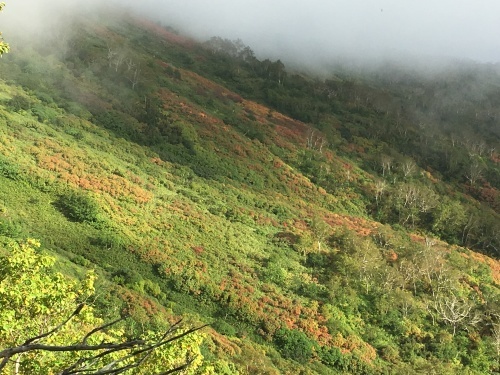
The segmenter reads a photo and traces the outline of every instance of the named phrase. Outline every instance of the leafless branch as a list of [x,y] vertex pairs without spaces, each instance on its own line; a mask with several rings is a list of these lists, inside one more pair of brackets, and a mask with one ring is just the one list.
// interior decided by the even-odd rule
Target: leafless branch
[[[12,357],[35,351],[60,352],[87,352],[91,354],[78,360],[73,364],[61,371],[58,375],[76,375],[80,374],[103,375],[116,375],[137,367],[141,366],[156,349],[169,344],[205,327],[206,325],[193,328],[179,334],[175,334],[183,320],[178,321],[170,326],[168,330],[156,341],[149,341],[139,338],[119,343],[111,342],[105,342],[95,345],[87,344],[88,339],[97,332],[102,331],[125,319],[120,318],[95,328],[85,335],[79,344],[69,345],[48,345],[37,342],[55,333],[63,327],[74,317],[82,311],[84,304],[80,304],[66,320],[50,331],[29,339],[21,345],[0,351],[0,370],[4,369]],[[170,374],[183,370],[191,364],[194,358],[175,368],[157,375]],[[127,351],[121,358],[115,359],[103,365],[101,360],[109,358],[110,354]],[[124,363],[132,359],[132,363]]]
[[[49,336],[56,332],[69,322],[71,319],[80,313],[85,305],[83,304],[79,304],[81,305],[78,305],[74,312],[63,322],[50,331],[29,339],[22,344],[21,346],[26,346],[34,342]],[[0,359],[2,356],[2,352],[0,352]]]

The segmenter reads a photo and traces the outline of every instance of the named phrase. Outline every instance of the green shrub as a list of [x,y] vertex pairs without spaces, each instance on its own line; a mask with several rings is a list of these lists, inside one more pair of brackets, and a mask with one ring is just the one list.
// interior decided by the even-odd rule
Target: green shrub
[[306,363],[311,357],[313,353],[313,342],[302,332],[285,328],[281,328],[276,333],[274,337],[274,341],[279,351],[283,357],[295,360],[300,363]]
[[218,332],[224,335],[232,337],[235,337],[237,333],[236,329],[233,326],[226,322],[222,320],[218,320],[211,324],[214,329]]
[[134,270],[124,269],[120,269],[115,271],[112,275],[112,281],[120,285],[125,286],[131,287],[133,289],[142,293],[144,293],[144,289],[143,278],[140,273]]
[[3,176],[12,180],[18,180],[19,178],[19,171],[17,166],[13,164],[2,156],[0,154],[0,176]]
[[[335,347],[324,347],[319,351],[319,355],[321,362],[328,366],[333,367],[340,368],[344,361],[344,359],[341,352],[339,348]],[[346,370],[346,368],[342,369]]]
[[72,258],[72,262],[76,264],[87,268],[91,268],[92,263],[81,255],[76,255]]
[[24,96],[20,95],[16,95],[11,99],[9,100],[7,104],[10,109],[17,112],[21,110],[26,110],[30,109],[31,105],[31,100]]
[[99,210],[97,204],[88,196],[82,193],[71,191],[60,196],[56,203],[56,207],[69,219],[76,222],[81,222],[94,223],[98,222],[98,218]]
[[17,238],[22,237],[23,231],[24,231],[23,226],[20,222],[14,222],[14,221],[3,218],[0,217],[0,235],[3,236],[13,238]]
[[58,113],[53,109],[41,104],[35,104],[31,109],[32,114],[36,117],[38,121],[42,123],[47,122],[54,122],[56,118]]
[[71,102],[66,102],[62,103],[62,107],[66,112],[74,115],[81,119],[89,120],[92,118],[92,114],[78,103],[69,101]]
[[274,283],[281,286],[285,285],[287,277],[287,271],[283,262],[278,259],[271,259],[263,269],[262,275],[264,280],[268,282]]
[[85,136],[80,130],[70,127],[72,128],[69,128],[65,129],[65,133],[72,136],[77,140],[82,140],[86,137]]
[[91,245],[101,248],[109,250],[113,249],[113,250],[117,249],[121,251],[121,250],[125,248],[126,244],[122,237],[110,230],[104,230],[100,231],[98,237],[92,238],[91,241]]

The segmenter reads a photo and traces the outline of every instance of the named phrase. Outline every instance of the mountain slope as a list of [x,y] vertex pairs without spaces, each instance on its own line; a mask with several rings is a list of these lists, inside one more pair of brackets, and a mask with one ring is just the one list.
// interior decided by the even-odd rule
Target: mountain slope
[[[498,371],[499,232],[498,207],[499,176],[495,105],[498,88],[494,83],[475,104],[477,127],[467,127],[470,111],[461,100],[450,104],[457,78],[453,78],[451,87],[437,87],[446,77],[421,83],[418,75],[366,77],[347,78],[339,74],[325,81],[287,72],[282,62],[259,61],[248,48],[216,38],[202,46],[147,21],[107,16],[105,21],[80,21],[69,39],[55,39],[42,49],[12,43],[12,53],[1,61],[0,170],[2,198],[0,235],[39,238],[44,246],[84,267],[98,267],[101,277],[114,283],[105,286],[116,304],[127,301],[137,320],[149,321],[157,302],[179,314],[194,314],[213,325],[205,348],[207,361],[225,360],[228,373],[430,373],[485,373]],[[469,78],[465,93],[479,80],[457,72],[459,78]],[[493,83],[500,82],[498,74],[487,69]],[[99,301],[103,314],[114,306]],[[460,131],[447,133],[454,120]],[[448,98],[443,102],[432,102],[433,95]],[[453,112],[458,106],[464,111],[458,119]]]

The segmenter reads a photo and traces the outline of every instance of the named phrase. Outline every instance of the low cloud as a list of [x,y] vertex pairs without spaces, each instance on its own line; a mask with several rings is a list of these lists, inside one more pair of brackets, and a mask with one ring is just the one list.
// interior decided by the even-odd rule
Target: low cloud
[[199,38],[206,38],[215,35],[231,38],[240,38],[260,53],[278,55],[284,53],[306,60],[317,59],[327,59],[338,56],[369,60],[401,55],[427,56],[469,59],[487,62],[500,62],[500,23],[497,18],[500,13],[500,2],[493,0],[441,0],[437,1],[387,0],[311,0],[304,2],[249,0],[232,1],[226,0],[178,0],[160,1],[148,0],[139,7],[146,8],[158,17]]
[[[385,59],[394,59],[402,57],[419,59],[438,58],[469,59],[484,62],[500,62],[500,23],[497,18],[500,13],[500,2],[493,0],[441,0],[437,1],[391,0],[310,0],[306,2],[293,2],[282,0],[211,0],[146,0],[141,2],[125,1],[107,2],[152,18],[201,40],[216,36],[232,39],[240,38],[253,49],[259,57],[281,58],[306,64],[324,64],[336,59],[352,59],[363,62],[379,62]],[[43,29],[72,13],[89,14],[97,12],[101,6],[99,1],[53,0],[43,2],[36,0],[10,0],[0,18],[2,25],[11,20],[11,26],[7,27],[5,37],[16,27],[21,30]]]

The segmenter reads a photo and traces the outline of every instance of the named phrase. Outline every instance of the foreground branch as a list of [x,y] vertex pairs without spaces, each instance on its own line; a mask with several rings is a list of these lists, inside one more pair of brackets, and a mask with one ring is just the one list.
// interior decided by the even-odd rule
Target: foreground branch
[[[129,370],[140,367],[156,349],[174,342],[205,327],[205,325],[190,329],[182,333],[174,334],[180,327],[182,320],[176,322],[156,341],[148,341],[139,338],[121,342],[103,342],[93,346],[87,343],[91,336],[112,326],[126,318],[121,318],[95,328],[85,335],[79,344],[69,345],[49,345],[40,343],[41,340],[54,334],[66,325],[70,320],[81,312],[84,306],[82,303],[66,320],[50,331],[29,339],[20,345],[0,351],[0,370],[4,369],[12,358],[27,353],[36,351],[57,352],[86,352],[90,353],[59,372],[59,375],[76,375],[80,374],[103,375],[109,374],[114,375],[121,374]],[[183,370],[193,362],[194,358],[190,358],[183,364],[157,375],[171,374]],[[117,352],[122,352],[121,357],[116,358]],[[115,359],[110,359],[112,354]],[[109,357],[109,362],[105,361]]]

